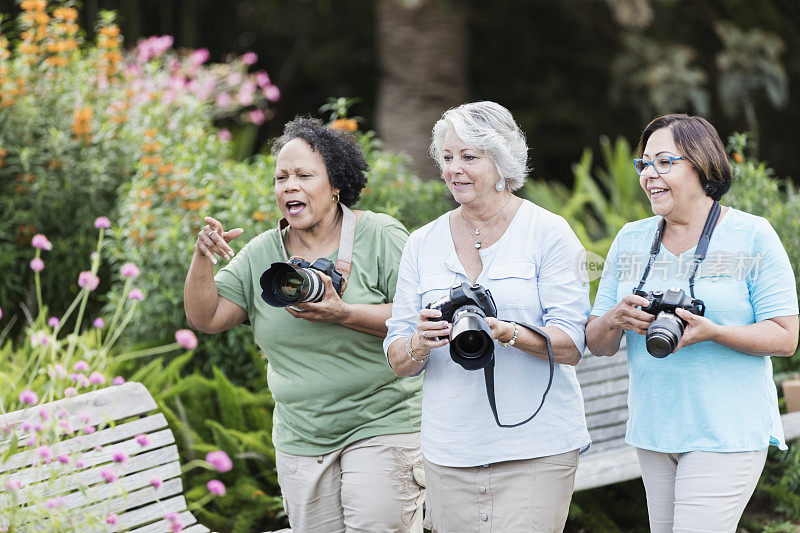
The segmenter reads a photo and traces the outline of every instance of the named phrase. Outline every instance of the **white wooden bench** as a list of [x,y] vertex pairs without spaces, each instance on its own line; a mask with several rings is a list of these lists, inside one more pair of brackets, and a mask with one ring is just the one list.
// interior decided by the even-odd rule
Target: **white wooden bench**
[[[576,368],[578,378],[584,397],[586,420],[592,440],[592,447],[580,459],[575,481],[575,491],[594,488],[641,477],[641,472],[634,448],[628,445],[624,441],[628,411],[627,407],[628,373],[625,343],[614,357],[597,357],[587,351]],[[800,412],[786,414],[781,416],[786,440],[800,437]]]
[[[37,449],[26,449],[10,456],[2,463],[3,450],[7,450],[11,439],[0,431],[0,480],[7,476],[20,482],[23,486],[40,487],[39,495],[43,498],[63,496],[64,507],[76,521],[83,522],[74,531],[108,531],[171,532],[169,524],[163,517],[168,513],[176,513],[188,533],[208,532],[187,509],[182,486],[179,456],[174,437],[163,415],[155,412],[156,403],[143,385],[134,381],[118,386],[110,387],[42,405],[53,418],[62,411],[75,429],[87,426],[80,417],[89,415],[91,424],[100,426],[95,433],[67,439],[50,446],[54,458],[64,453],[79,454],[84,464],[53,481],[53,471],[61,466],[54,460],[51,464],[38,465]],[[0,417],[0,428],[12,426],[23,444],[31,433],[23,429],[23,423],[41,422],[39,415],[40,405],[26,410],[12,412]],[[13,500],[1,482],[0,505],[0,527],[9,525],[2,511],[8,510]],[[105,483],[100,472],[112,466],[120,481]],[[130,456],[124,463],[112,463],[112,452],[123,451]],[[47,530],[47,518],[43,517],[41,523],[17,525],[19,531],[39,526]],[[111,513],[118,515],[116,525],[105,524],[103,519]],[[144,447],[135,439],[138,434],[147,434],[149,442]],[[154,476],[164,481],[158,489],[149,483]],[[26,504],[24,489],[19,492],[18,506]]]

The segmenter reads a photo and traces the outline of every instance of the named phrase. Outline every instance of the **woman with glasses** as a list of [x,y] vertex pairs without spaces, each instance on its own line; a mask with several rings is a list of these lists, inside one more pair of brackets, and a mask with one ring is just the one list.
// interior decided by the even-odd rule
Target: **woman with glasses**
[[765,219],[717,203],[731,185],[731,170],[721,141],[714,127],[701,117],[673,114],[654,119],[642,132],[635,168],[656,216],[625,225],[612,243],[586,331],[587,345],[595,355],[615,355],[625,332],[630,378],[626,442],[636,448],[647,496],[651,532],[694,531],[733,532],[759,478],[770,444],[786,450],[769,356],[791,357],[798,343],[798,303],[792,267],[776,232]]

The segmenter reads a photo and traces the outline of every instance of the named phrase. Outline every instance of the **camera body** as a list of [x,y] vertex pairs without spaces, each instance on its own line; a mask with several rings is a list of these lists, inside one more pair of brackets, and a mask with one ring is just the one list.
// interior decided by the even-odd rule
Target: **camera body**
[[330,277],[334,288],[339,296],[343,293],[346,283],[344,276],[335,268],[335,264],[326,258],[320,258],[311,263],[299,257],[293,257],[287,262],[275,262],[263,273],[260,279],[262,290],[261,298],[272,307],[289,307],[299,303],[320,301],[324,294],[324,283],[317,272],[322,272]]
[[671,288],[666,291],[655,291],[647,292],[640,290],[634,290],[634,294],[645,298],[649,302],[647,306],[642,306],[642,310],[656,317],[647,330],[646,339],[646,345],[649,353],[655,357],[661,358],[665,357],[674,351],[678,344],[685,328],[686,322],[675,314],[676,308],[682,308],[696,315],[704,316],[706,306],[702,300],[690,298],[682,289]]
[[449,338],[450,342],[450,355],[453,360],[467,370],[476,370],[484,367],[493,361],[494,351],[494,344],[489,326],[485,321],[485,317],[497,317],[496,305],[490,291],[478,284],[470,285],[466,283],[449,288],[448,295],[426,306],[426,308],[439,310],[442,314],[441,318],[435,320],[444,320],[453,324]]

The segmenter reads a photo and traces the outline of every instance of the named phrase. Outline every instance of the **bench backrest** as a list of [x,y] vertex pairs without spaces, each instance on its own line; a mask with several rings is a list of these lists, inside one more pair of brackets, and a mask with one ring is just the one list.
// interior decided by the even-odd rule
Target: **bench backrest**
[[587,350],[576,368],[577,376],[582,390],[587,424],[592,440],[592,445],[587,455],[625,446],[624,439],[628,414],[627,404],[628,382],[628,373],[626,351],[624,342],[617,354],[612,357],[596,357]]
[[[22,444],[33,434],[22,425],[41,422],[41,409],[45,409],[48,417],[68,421],[72,428],[80,429],[90,424],[97,427],[97,432],[70,437],[62,424],[56,426],[63,439],[49,446],[54,458],[69,453],[73,459],[65,476],[65,466],[55,460],[43,465],[37,448],[30,446],[0,462],[0,479],[14,479],[46,499],[63,495],[64,507],[70,510],[70,516],[85,525],[75,530],[93,530],[110,513],[118,515],[116,526],[103,524],[104,530],[169,531],[168,523],[163,518],[166,513],[176,512],[188,532],[209,531],[202,525],[193,525],[197,521],[188,510],[182,492],[181,469],[175,440],[162,413],[153,413],[157,404],[141,383],[129,382],[0,416],[0,428],[9,428]],[[17,494],[16,503],[9,492],[0,492],[0,527],[9,525],[9,510],[26,503],[26,488]],[[120,478],[116,483],[106,483],[100,472],[111,467]],[[0,431],[0,453],[7,449],[14,438]],[[122,463],[112,463],[112,455],[119,450],[130,457]],[[152,486],[150,482],[155,476],[164,482],[158,489]],[[143,446],[135,437],[146,433],[148,443]],[[83,461],[79,468],[74,464],[75,460]]]

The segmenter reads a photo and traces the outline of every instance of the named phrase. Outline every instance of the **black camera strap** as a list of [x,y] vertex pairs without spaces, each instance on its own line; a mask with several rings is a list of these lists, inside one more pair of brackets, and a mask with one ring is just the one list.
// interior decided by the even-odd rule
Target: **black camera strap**
[[[336,265],[336,269],[343,277],[346,281],[350,274],[351,270],[355,231],[357,221],[355,213],[346,206],[340,203],[339,206],[341,208],[343,217],[338,251]],[[278,237],[282,253],[285,261],[289,261],[289,258],[283,238],[283,230],[289,226],[288,221],[283,217],[279,222],[278,232]]]
[[517,324],[531,330],[544,338],[548,355],[549,367],[549,378],[547,386],[542,396],[540,404],[534,413],[526,419],[520,422],[513,424],[502,424],[499,420],[496,404],[495,396],[494,377],[494,356],[491,360],[484,368],[484,372],[487,395],[493,415],[499,427],[508,428],[516,427],[525,424],[534,418],[540,411],[544,404],[547,395],[551,387],[554,374],[554,356],[551,341],[548,335],[541,329],[525,323],[515,322]]
[[[694,278],[700,263],[705,259],[711,237],[714,231],[721,212],[721,205],[715,200],[713,203],[708,215],[699,240],[696,246],[689,282],[691,298],[695,299],[694,290]],[[660,250],[663,234],[665,228],[666,220],[662,217],[659,222],[651,248],[649,259],[636,291],[641,291],[645,283],[656,257]]]

